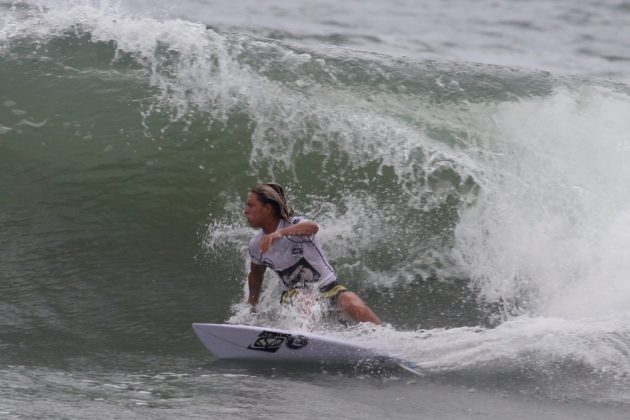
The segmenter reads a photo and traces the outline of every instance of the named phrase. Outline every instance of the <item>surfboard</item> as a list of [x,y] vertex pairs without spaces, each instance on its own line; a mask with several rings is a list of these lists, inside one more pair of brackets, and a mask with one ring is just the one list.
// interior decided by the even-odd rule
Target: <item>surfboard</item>
[[411,363],[383,353],[377,350],[361,346],[335,338],[310,333],[294,332],[279,329],[253,326],[226,324],[192,323],[193,329],[198,337],[207,349],[217,360],[245,360],[250,361],[263,360],[281,362],[320,362],[349,363],[367,361],[374,361],[379,363],[394,364],[415,374],[420,374]]

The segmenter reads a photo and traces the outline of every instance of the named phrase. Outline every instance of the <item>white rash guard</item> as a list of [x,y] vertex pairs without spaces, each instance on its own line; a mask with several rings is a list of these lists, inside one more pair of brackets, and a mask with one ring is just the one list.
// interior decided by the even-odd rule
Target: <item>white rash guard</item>
[[[254,264],[266,266],[274,270],[281,280],[281,287],[283,291],[294,288],[301,288],[311,286],[322,288],[336,280],[336,275],[334,270],[328,262],[315,235],[302,236],[294,235],[285,236],[275,241],[271,247],[264,254],[260,248],[261,240],[264,233],[262,229],[249,241],[249,253]],[[308,220],[301,217],[291,217],[288,221],[281,219],[277,229],[281,229],[285,227]]]

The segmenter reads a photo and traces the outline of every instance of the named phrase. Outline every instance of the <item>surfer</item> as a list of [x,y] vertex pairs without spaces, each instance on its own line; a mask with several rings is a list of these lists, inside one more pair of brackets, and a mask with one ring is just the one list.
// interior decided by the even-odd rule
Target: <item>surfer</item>
[[287,304],[302,291],[308,289],[312,290],[317,289],[319,299],[327,301],[331,306],[358,322],[369,322],[380,325],[381,321],[371,309],[354,293],[338,282],[335,272],[327,260],[316,236],[318,225],[313,221],[293,215],[293,210],[288,207],[284,191],[280,185],[273,183],[255,185],[249,192],[244,213],[251,227],[261,230],[249,241],[249,252],[251,259],[251,266],[248,278],[249,294],[246,302],[255,307],[258,303],[264,274],[267,267],[275,271],[279,277],[282,290],[281,303]]

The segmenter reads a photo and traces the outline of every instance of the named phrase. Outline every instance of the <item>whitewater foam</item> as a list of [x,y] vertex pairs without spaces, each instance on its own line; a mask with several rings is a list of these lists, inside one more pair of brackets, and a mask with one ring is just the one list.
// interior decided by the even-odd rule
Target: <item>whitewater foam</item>
[[550,97],[500,104],[494,117],[497,125],[493,137],[494,143],[479,152],[479,164],[486,166],[476,204],[463,210],[456,231],[456,252],[485,297],[491,300],[518,300],[523,309],[546,315],[575,317],[607,314],[618,311],[627,312],[627,305],[620,303],[630,298],[626,275],[629,271],[619,253],[628,238],[627,219],[628,197],[620,187],[630,181],[630,172],[624,163],[628,156],[628,124],[622,116],[630,111],[628,96],[598,88],[582,88],[570,92],[563,88]]

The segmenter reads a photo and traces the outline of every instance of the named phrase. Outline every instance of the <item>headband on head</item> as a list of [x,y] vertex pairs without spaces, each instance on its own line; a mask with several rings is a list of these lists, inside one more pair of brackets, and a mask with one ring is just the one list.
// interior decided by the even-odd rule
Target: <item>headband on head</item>
[[263,184],[272,188],[279,194],[281,198],[285,199],[284,189],[278,184],[276,183],[265,183],[267,184]]
[[287,221],[294,213],[292,209],[288,207],[284,193],[284,189],[277,183],[265,183],[263,184],[258,184],[252,188],[251,192],[258,194],[264,201],[274,205],[276,209],[278,216]]

